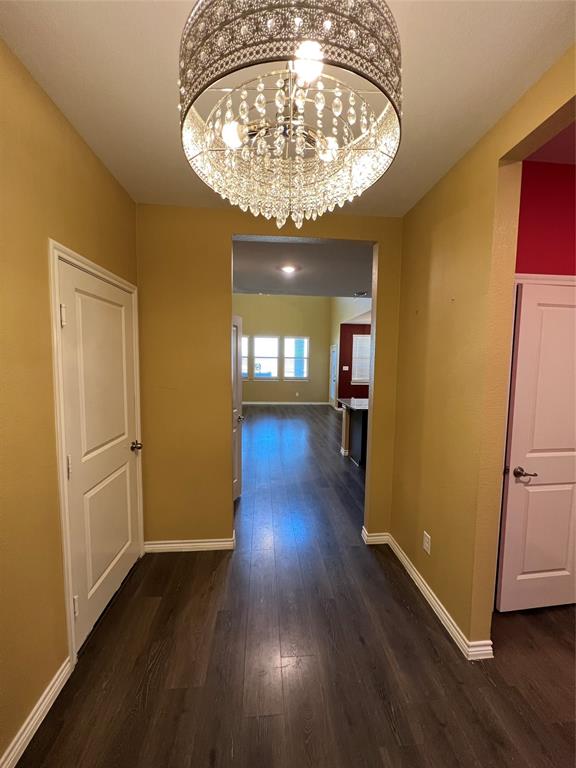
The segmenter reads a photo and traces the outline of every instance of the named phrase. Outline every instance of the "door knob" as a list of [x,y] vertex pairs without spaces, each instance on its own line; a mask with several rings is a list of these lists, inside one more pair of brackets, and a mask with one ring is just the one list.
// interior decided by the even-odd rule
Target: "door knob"
[[538,473],[530,473],[526,472],[524,468],[518,465],[513,471],[514,477],[518,479],[528,477],[538,477]]
[[137,441],[133,441],[130,446],[130,450],[133,452],[137,452],[142,450],[143,446],[142,442]]

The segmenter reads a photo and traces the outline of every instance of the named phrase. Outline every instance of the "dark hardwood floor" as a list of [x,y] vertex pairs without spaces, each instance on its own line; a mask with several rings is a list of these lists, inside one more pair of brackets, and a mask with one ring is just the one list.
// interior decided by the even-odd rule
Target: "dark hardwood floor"
[[574,609],[567,607],[496,617],[494,629],[496,659],[473,663],[465,661],[387,546],[367,548],[361,541],[363,482],[361,471],[339,455],[340,416],[328,407],[246,408],[244,493],[236,517],[237,547],[235,553],[218,552],[148,555],[139,563],[89,639],[73,675],[19,763],[19,768],[206,768],[229,766],[248,768],[504,768],[574,768]]

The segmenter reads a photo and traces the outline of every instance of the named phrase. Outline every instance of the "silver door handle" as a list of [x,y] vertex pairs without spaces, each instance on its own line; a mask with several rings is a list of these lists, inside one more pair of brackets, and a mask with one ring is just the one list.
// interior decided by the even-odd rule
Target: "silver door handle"
[[538,473],[530,473],[526,472],[524,468],[519,466],[513,470],[513,474],[515,478],[519,479],[527,477],[538,477]]
[[143,446],[142,442],[137,441],[133,441],[130,446],[130,450],[133,452],[138,452],[142,450]]

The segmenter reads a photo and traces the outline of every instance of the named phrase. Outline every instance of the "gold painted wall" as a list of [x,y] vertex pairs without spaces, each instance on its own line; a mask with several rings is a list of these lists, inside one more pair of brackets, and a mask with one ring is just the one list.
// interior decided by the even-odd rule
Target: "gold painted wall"
[[[404,231],[392,533],[470,640],[489,638],[494,592],[495,562],[498,536],[512,322],[514,247],[504,259],[492,249],[499,160],[574,95],[574,49],[567,53],[405,217]],[[424,528],[432,535],[432,555],[428,557],[421,547]]]
[[57,477],[49,299],[48,238],[52,238],[131,281],[136,279],[134,204],[7,47],[0,40],[0,305],[2,315],[0,325],[0,452],[0,622],[0,756],[68,654],[67,645]]
[[[330,215],[299,230],[287,227],[287,235],[372,240],[380,246],[374,272],[385,274],[374,296],[372,325],[377,353],[371,397],[370,452],[373,460],[367,476],[366,524],[370,532],[391,530],[470,638],[487,638],[493,590],[511,317],[512,264],[491,253],[498,159],[574,93],[573,52],[563,58],[411,212],[404,225],[405,248],[400,335],[399,326],[402,220]],[[1,267],[0,506],[0,671],[0,755],[65,658],[67,652],[55,446],[49,306],[47,241],[50,236],[131,281],[136,279],[134,204],[17,60],[0,41],[0,251]],[[230,414],[231,386],[229,343],[232,307],[231,244],[233,234],[278,234],[274,224],[230,209],[200,210],[155,206],[137,207],[138,280],[140,293],[145,529],[147,540],[230,537],[232,529],[232,490],[220,479],[231,476]],[[432,532],[433,556],[426,560],[419,545],[423,526]],[[397,378],[397,340],[402,350]],[[396,387],[401,392],[396,420]]]
[[[232,313],[232,239],[234,235],[278,235],[275,223],[243,214],[236,209],[195,209],[159,206],[138,206],[138,280],[140,300],[141,376],[144,454],[143,469],[146,540],[229,538],[232,533],[232,488],[222,478],[231,477],[231,388],[230,321]],[[372,395],[372,419],[377,428],[369,430],[374,469],[367,474],[367,515],[373,530],[389,530],[394,427],[401,237],[401,220],[332,215],[307,225],[300,231],[288,226],[283,235],[367,240],[377,242],[386,278],[375,299],[379,360]]]
[[248,380],[243,382],[243,401],[248,402],[328,402],[331,301],[330,297],[289,296],[233,294],[233,313],[243,318],[243,334],[250,336],[280,336],[280,356],[283,352],[283,336],[301,336],[310,338],[309,381],[260,381]]

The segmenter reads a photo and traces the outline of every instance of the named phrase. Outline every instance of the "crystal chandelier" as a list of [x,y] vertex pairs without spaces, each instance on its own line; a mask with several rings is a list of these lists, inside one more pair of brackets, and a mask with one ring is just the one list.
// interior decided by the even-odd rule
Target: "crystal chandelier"
[[244,210],[276,220],[279,228],[290,218],[298,226],[354,199],[378,180],[394,160],[400,141],[401,97],[401,63],[399,34],[391,11],[383,0],[197,0],[184,27],[180,52],[180,101],[182,141],[187,160],[200,178],[225,199]]

